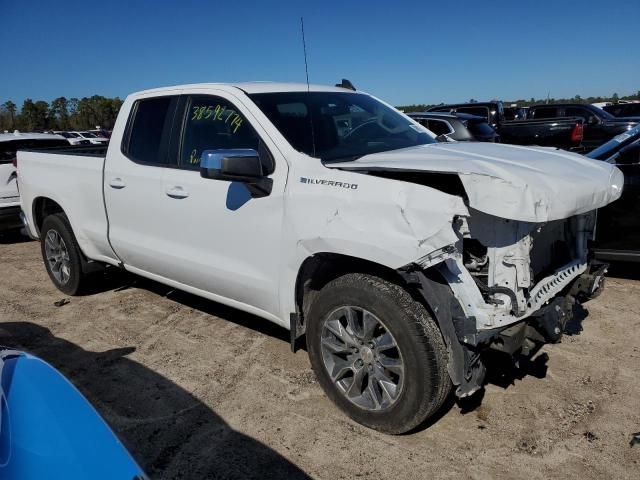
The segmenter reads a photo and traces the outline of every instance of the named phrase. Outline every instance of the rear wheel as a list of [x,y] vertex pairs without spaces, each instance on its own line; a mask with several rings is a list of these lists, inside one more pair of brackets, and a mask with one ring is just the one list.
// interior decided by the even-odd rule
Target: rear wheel
[[88,284],[88,274],[83,271],[83,260],[81,252],[66,216],[62,213],[57,213],[48,216],[44,219],[41,230],[41,250],[47,273],[56,287],[65,294],[75,295],[81,292]]
[[388,433],[403,433],[416,427],[439,409],[452,389],[447,370],[447,351],[439,329],[424,307],[413,299],[402,287],[374,276],[362,274],[348,274],[329,283],[318,294],[309,311],[307,331],[307,343],[312,366],[321,385],[331,400],[353,419],[366,426]]

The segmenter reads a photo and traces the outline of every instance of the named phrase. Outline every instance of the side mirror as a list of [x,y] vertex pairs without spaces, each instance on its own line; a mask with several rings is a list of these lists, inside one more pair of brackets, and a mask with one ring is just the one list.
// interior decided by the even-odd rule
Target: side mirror
[[593,115],[588,117],[587,122],[588,125],[594,125],[598,123],[598,120],[596,116]]
[[451,139],[445,134],[441,134],[436,136],[435,140],[440,143],[445,143],[451,141]]
[[203,178],[236,182],[245,183],[254,198],[270,195],[272,188],[273,180],[264,175],[263,168],[258,152],[252,149],[220,149],[216,150],[206,150],[201,153],[200,173]]

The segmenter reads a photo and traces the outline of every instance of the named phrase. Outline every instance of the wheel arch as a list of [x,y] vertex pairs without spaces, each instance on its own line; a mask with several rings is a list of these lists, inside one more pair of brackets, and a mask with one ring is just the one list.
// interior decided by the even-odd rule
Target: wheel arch
[[56,201],[48,197],[41,196],[34,199],[32,205],[32,215],[34,227],[38,236],[40,236],[41,228],[45,218],[49,215],[57,213],[65,213],[61,205]]
[[306,330],[305,318],[318,291],[327,284],[333,280],[348,273],[360,273],[373,275],[403,287],[417,300],[424,302],[424,299],[420,296],[415,287],[411,285],[399,271],[392,268],[373,261],[344,254],[327,252],[320,252],[309,256],[302,262],[298,270],[294,288],[296,312],[291,321],[292,338],[301,336]]

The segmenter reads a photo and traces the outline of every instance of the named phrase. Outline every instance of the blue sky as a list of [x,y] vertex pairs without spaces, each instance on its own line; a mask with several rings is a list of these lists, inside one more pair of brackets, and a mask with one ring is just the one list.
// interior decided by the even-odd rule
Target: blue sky
[[204,1],[146,2],[133,0],[41,2],[27,0],[0,0],[0,44],[1,48],[0,103],[10,98],[20,104],[25,97],[50,101],[57,96],[78,97],[94,95],[121,96],[140,89],[183,83],[256,80],[305,81],[299,16],[304,17],[311,83],[332,84],[345,77],[359,87],[396,105],[405,104],[500,99],[556,97],[627,94],[640,90],[639,32],[640,0],[608,1],[585,0],[495,1],[345,1]]

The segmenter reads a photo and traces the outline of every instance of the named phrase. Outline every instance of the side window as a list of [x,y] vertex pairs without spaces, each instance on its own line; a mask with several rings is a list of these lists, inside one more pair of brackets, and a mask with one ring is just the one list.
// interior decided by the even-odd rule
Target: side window
[[174,96],[163,96],[139,100],[134,104],[128,127],[128,132],[123,141],[123,152],[129,158],[134,161],[148,164],[163,165],[168,164],[168,148],[170,137],[170,133],[178,97]]
[[537,119],[554,118],[558,117],[557,108],[553,107],[543,107],[541,108],[537,108],[533,110],[533,117]]
[[180,153],[180,167],[194,169],[199,169],[201,153],[206,150],[231,149],[253,149],[260,152],[262,159],[264,152],[259,137],[253,128],[240,112],[227,100],[218,97],[204,96],[192,96],[188,98]]
[[437,135],[446,134],[452,133],[452,131],[447,123],[443,121],[437,120],[428,120],[426,127],[432,132]]
[[579,117],[583,118],[585,122],[589,122],[593,118],[595,117],[593,113],[587,109],[578,107],[567,107],[565,110],[565,116],[572,117]]

